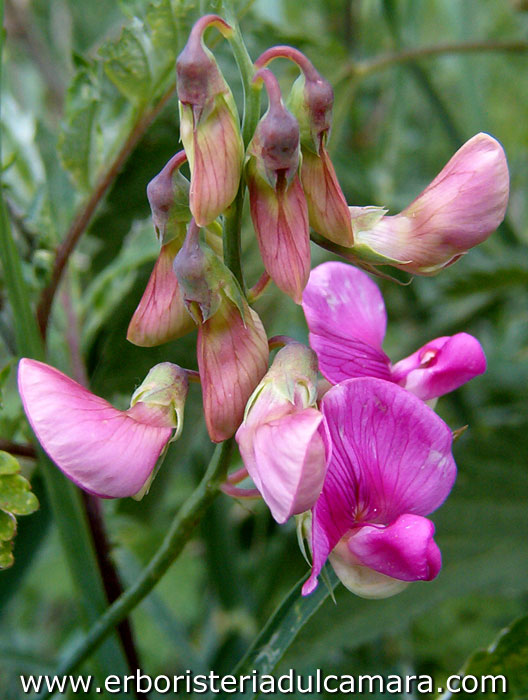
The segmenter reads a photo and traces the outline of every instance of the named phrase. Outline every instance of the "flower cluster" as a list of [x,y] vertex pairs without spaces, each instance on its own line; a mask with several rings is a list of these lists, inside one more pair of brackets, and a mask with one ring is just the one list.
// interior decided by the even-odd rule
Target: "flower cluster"
[[[465,333],[433,339],[408,357],[393,364],[382,349],[386,326],[385,306],[377,285],[362,271],[344,262],[328,262],[310,271],[310,228],[371,272],[379,265],[390,265],[420,276],[436,273],[489,236],[503,219],[508,197],[508,169],[500,143],[487,134],[477,134],[458,151],[428,187],[401,213],[390,217],[384,208],[348,206],[327,150],[333,107],[333,89],[303,54],[289,46],[267,49],[254,63],[253,88],[267,92],[268,107],[245,147],[234,97],[203,37],[211,25],[231,41],[234,29],[219,16],[207,14],[196,23],[177,62],[180,132],[184,150],[174,155],[146,188],[160,253],[143,296],[131,320],[126,337],[139,347],[174,341],[197,327],[197,373],[166,362],[156,366],[132,395],[130,408],[122,412],[48,365],[24,358],[19,365],[19,386],[26,414],[44,449],[68,477],[89,492],[107,498],[144,495],[168,446],[181,433],[188,379],[201,381],[205,423],[213,443],[235,438],[245,467],[226,481],[225,492],[242,498],[245,490],[234,486],[249,476],[279,524],[297,515],[310,542],[313,564],[302,592],[311,593],[327,558],[346,587],[362,596],[381,597],[398,592],[410,581],[434,579],[442,565],[432,522],[426,517],[446,499],[455,479],[451,432],[429,403],[485,371],[486,361],[478,340]],[[269,368],[269,343],[264,326],[251,305],[239,271],[222,249],[233,245],[229,226],[240,221],[247,186],[251,217],[266,274],[303,309],[308,327],[310,347],[286,338]],[[278,57],[292,60],[301,71],[285,101],[269,64]],[[179,170],[188,162],[190,182]]]

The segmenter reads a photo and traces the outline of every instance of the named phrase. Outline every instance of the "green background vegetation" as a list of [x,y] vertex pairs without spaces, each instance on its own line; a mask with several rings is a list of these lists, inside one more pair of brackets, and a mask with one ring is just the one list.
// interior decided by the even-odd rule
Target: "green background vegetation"
[[[301,49],[334,85],[337,100],[330,149],[348,203],[384,205],[396,214],[421,191],[463,142],[479,131],[489,132],[503,143],[511,170],[511,197],[506,221],[490,239],[435,278],[415,279],[409,287],[379,279],[388,309],[389,325],[385,350],[396,361],[433,337],[467,331],[479,338],[488,357],[488,373],[439,401],[438,412],[454,428],[470,425],[454,447],[460,474],[449,500],[433,517],[445,565],[434,583],[414,584],[397,597],[383,601],[364,601],[338,587],[335,604],[328,598],[287,651],[278,668],[307,673],[318,667],[327,673],[430,673],[439,681],[460,669],[476,648],[491,644],[501,629],[528,612],[528,414],[525,395],[528,384],[528,38],[528,7],[515,0],[328,0],[257,0],[235,5],[252,59],[273,43],[289,43]],[[6,5],[7,32],[2,87],[2,158],[4,194],[33,307],[51,278],[55,251],[113,163],[122,165],[72,255],[51,313],[47,360],[70,375],[76,371],[72,343],[78,342],[92,390],[121,408],[152,365],[165,359],[195,369],[195,335],[151,350],[128,344],[125,332],[158,252],[145,193],[146,184],[180,147],[174,64],[194,20],[216,4],[189,0],[105,0],[83,3],[72,0],[14,0]],[[209,670],[229,673],[306,566],[297,546],[293,522],[278,528],[263,502],[238,504],[221,495],[208,511],[196,535],[153,592],[131,615],[142,669],[150,675]],[[0,573],[0,698],[19,699],[18,673],[50,673],[84,633],[78,596],[69,573],[40,476],[32,460],[20,459],[41,505],[38,513],[19,518],[14,567]],[[191,385],[182,439],[173,445],[148,497],[139,503],[129,499],[103,503],[113,556],[125,584],[132,584],[161,541],[176,512],[200,478],[212,452],[201,416],[199,386]],[[4,377],[0,430],[1,439],[27,443],[31,438],[15,388],[16,347],[13,315],[3,281],[0,290],[0,369],[11,365],[10,377]],[[255,305],[270,335],[284,332],[304,341],[308,336],[301,310],[272,286]],[[525,625],[520,625],[498,667],[516,676],[528,654]],[[257,280],[262,268],[248,215],[243,230],[243,264],[249,285]],[[214,50],[241,107],[241,83],[228,45],[222,41]],[[285,92],[295,76],[294,68],[283,62],[276,65]],[[528,687],[514,678],[508,698],[528,698]],[[446,44],[455,48],[425,56],[414,50]],[[486,43],[481,51],[459,51],[469,41]],[[331,258],[327,252],[313,248],[313,264]],[[400,61],[376,62],[396,51]],[[141,137],[126,150],[131,133]]]

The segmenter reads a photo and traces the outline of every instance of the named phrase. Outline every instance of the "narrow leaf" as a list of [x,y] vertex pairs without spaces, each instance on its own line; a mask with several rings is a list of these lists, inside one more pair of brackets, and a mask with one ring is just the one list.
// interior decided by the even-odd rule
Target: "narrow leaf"
[[[305,577],[298,582],[270,618],[251,646],[247,653],[232,673],[236,676],[249,675],[255,670],[259,676],[270,674],[276,666],[301,629],[320,607],[329,595],[337,586],[339,581],[333,571],[329,571],[329,589],[320,585],[310,596],[302,597],[301,592]],[[233,696],[238,700],[249,700],[258,696],[249,688],[246,692]]]
[[[527,697],[526,690],[528,686],[528,615],[515,622],[509,627],[501,631],[498,637],[488,649],[475,652],[468,660],[459,673],[460,677],[471,676],[481,682],[486,682],[485,695],[488,700],[500,699],[505,700],[522,700]],[[475,696],[475,692],[471,692],[472,684],[467,686],[468,690],[464,690],[461,684],[461,690],[454,695],[449,692],[443,694],[440,700],[447,700],[453,697],[462,700],[468,700]]]

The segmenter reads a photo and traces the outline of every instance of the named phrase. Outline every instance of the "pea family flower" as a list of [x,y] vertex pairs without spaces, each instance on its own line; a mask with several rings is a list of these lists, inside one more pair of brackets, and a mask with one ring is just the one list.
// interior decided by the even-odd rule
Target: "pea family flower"
[[[147,196],[151,207],[153,224],[161,245],[161,249],[144,293],[131,319],[127,333],[127,340],[139,346],[152,347],[182,337],[194,328],[194,324],[186,308],[172,267],[174,259],[183,244],[191,214],[189,207],[189,182],[181,173],[179,169],[187,159],[184,150],[172,157],[159,173],[152,179],[147,187]],[[221,235],[215,230],[217,222],[213,222],[206,233],[207,240],[217,253],[221,253]]]
[[177,60],[177,83],[180,113],[180,134],[191,169],[190,209],[199,226],[208,225],[231,204],[236,195],[241,177],[244,148],[240,131],[238,114],[231,90],[221,74],[213,55],[204,44],[203,35],[208,26],[215,26],[224,36],[229,37],[233,30],[223,19],[216,15],[206,15],[198,20],[193,27],[186,45]]
[[174,269],[188,310],[198,327],[197,354],[206,424],[211,440],[219,442],[232,437],[242,421],[246,404],[255,387],[267,370],[269,350],[266,334],[258,315],[251,309],[242,294],[234,276],[205,243],[200,241],[200,229],[192,219],[185,242],[174,262]]
[[399,384],[425,400],[436,398],[453,390],[486,370],[486,360],[479,342],[471,335],[464,333],[434,339],[408,357],[393,365],[382,349],[387,320],[384,302],[377,285],[361,270],[341,262],[327,262],[312,270],[309,282],[303,294],[303,308],[309,328],[310,344],[318,356],[320,371],[333,385],[353,377],[372,376]]
[[326,147],[330,132],[334,99],[333,90],[329,82],[323,78],[304,54],[291,46],[275,46],[264,52],[254,64],[259,68],[266,66],[275,58],[287,58],[295,62],[301,70],[301,74],[294,84],[287,100],[287,106],[297,118],[300,126],[300,140],[302,157],[301,172],[301,180],[308,208],[310,226],[316,231],[330,240],[342,246],[349,247],[353,245],[353,236],[350,213]]
[[298,514],[310,509],[321,492],[326,471],[326,450],[323,437],[325,429],[323,415],[317,408],[317,359],[312,350],[298,343],[291,343],[278,352],[271,367],[251,396],[247,405],[243,422],[235,435],[245,467],[269,507],[274,518],[279,523],[284,523],[291,515]]
[[498,226],[504,218],[509,194],[509,173],[505,154],[500,144],[488,134],[478,133],[459,149],[429,186],[402,212],[394,216],[386,216],[386,210],[374,207],[350,207],[354,244],[352,250],[359,258],[368,262],[389,264],[414,274],[423,275],[433,274],[453,263],[471,248],[484,241]]
[[[331,453],[322,493],[312,510],[312,542],[313,565],[311,575],[304,585],[302,594],[307,595],[317,586],[317,578],[327,558],[336,563],[336,572],[346,587],[363,595],[389,595],[401,589],[401,582],[435,579],[441,566],[441,554],[433,538],[435,525],[425,517],[440,506],[451,490],[456,474],[456,467],[451,454],[452,437],[450,429],[425,403],[409,392],[394,384],[375,378],[364,377],[345,381],[331,388],[320,403],[328,427]],[[358,566],[377,573],[358,574]]]
[[25,358],[19,362],[18,381],[19,390],[27,417],[44,450],[68,478],[88,492],[104,498],[132,496],[142,492],[152,475],[169,441],[178,438],[183,427],[183,410],[187,392],[187,376],[184,370],[171,363],[162,363],[152,368],[144,381],[133,394],[130,408],[124,411],[118,410],[58,370],[44,363]]
[[263,262],[267,272],[279,288],[299,303],[310,272],[310,246],[307,205],[298,175],[299,157],[299,125],[294,116],[284,107],[278,83],[274,75],[267,69],[256,72],[255,81],[264,81],[269,97],[269,109],[259,123],[248,149],[247,174],[251,214]]

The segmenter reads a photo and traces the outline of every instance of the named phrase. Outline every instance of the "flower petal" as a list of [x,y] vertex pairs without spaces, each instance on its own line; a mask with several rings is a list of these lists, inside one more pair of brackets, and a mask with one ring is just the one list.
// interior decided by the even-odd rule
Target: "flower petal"
[[304,588],[305,594],[315,588],[317,576],[330,552],[347,532],[362,523],[388,525],[404,514],[426,515],[438,507],[448,495],[456,474],[456,467],[451,454],[452,437],[449,428],[430,408],[414,395],[392,383],[373,378],[359,378],[346,381],[332,388],[324,397],[321,408],[327,422],[332,448],[332,452],[322,493],[314,507],[312,531],[313,570]]
[[250,161],[248,168],[248,182],[251,214],[264,266],[266,270],[277,286],[297,303],[301,303],[302,294],[310,273],[310,248],[307,205],[297,174],[287,188],[282,182],[283,189],[276,191],[258,174]]
[[481,346],[477,339],[467,333],[460,333],[450,337],[442,337],[432,340],[414,353],[395,364],[392,369],[392,377],[394,381],[424,400],[436,398],[452,391],[482,373],[486,371],[486,359]]
[[141,403],[126,412],[117,410],[102,398],[96,396],[53,367],[30,359],[22,359],[19,364],[18,378],[20,395],[29,421],[44,449],[66,476],[87,491],[104,498],[122,497],[135,495],[147,481],[172,433],[172,429],[163,419],[163,411],[151,410]]
[[194,329],[194,322],[186,309],[179,288],[178,282],[172,267],[173,260],[181,247],[181,241],[176,239],[162,247],[144,293],[128,327],[127,339],[136,345],[144,347],[152,347],[181,337]]
[[353,377],[372,376],[390,380],[389,360],[381,348],[386,328],[386,312],[382,296],[377,286],[365,273],[350,265],[338,262],[329,262],[318,266],[312,271],[303,295],[303,307],[310,333],[310,344],[318,356],[320,370],[325,377],[334,384]]
[[498,226],[504,218],[509,192],[509,173],[505,154],[500,144],[488,134],[478,133],[459,149],[429,186],[400,214],[384,217],[370,229],[356,230],[352,221],[355,241],[360,247],[365,246],[376,254],[401,262],[393,265],[414,274],[433,274],[452,263],[468,250],[485,240]]
[[254,431],[253,446],[255,462],[249,461],[246,465],[248,472],[259,489],[273,516],[278,523],[284,523],[292,515],[304,512],[312,507],[322,490],[326,467],[325,447],[322,434],[323,415],[316,408],[307,408],[302,411],[290,414],[280,419],[263,423]]
[[323,144],[318,155],[307,148],[303,149],[303,156],[301,172],[301,179],[308,206],[310,226],[317,232],[339,245],[349,247],[353,245],[353,236],[349,210],[328,152]]
[[224,299],[217,311],[198,328],[197,356],[201,380],[204,410],[207,427],[211,440],[215,442],[220,442],[233,436],[242,421],[246,404],[253,391],[266,372],[269,353],[266,334],[258,315],[245,304],[244,321],[234,303]]
[[365,526],[353,530],[347,541],[348,550],[356,556],[361,564],[387,576],[404,581],[431,580],[436,577],[441,567],[441,554],[433,538],[435,529],[432,521],[421,516],[409,514],[403,514],[387,527]]

